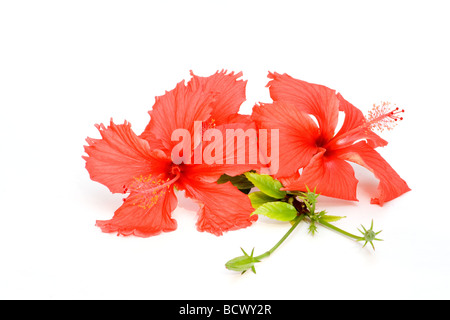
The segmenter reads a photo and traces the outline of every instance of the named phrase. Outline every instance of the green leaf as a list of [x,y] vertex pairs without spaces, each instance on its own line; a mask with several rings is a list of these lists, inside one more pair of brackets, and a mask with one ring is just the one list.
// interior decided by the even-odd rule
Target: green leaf
[[253,183],[247,179],[247,177],[243,174],[236,176],[230,176],[226,174],[223,174],[217,181],[218,184],[222,184],[227,182],[229,181],[236,187],[245,193],[248,194],[249,190],[254,187]]
[[347,218],[344,216],[340,216],[328,215],[324,215],[319,219],[319,223],[322,219],[322,221],[331,222],[333,222],[341,220],[343,218]]
[[249,181],[253,183],[253,185],[259,189],[259,190],[267,195],[276,199],[281,199],[286,196],[286,192],[279,189],[283,187],[280,182],[274,179],[269,175],[261,175],[256,173],[250,172],[246,172],[245,175]]
[[275,220],[284,221],[290,221],[294,219],[297,215],[297,211],[294,206],[293,206],[285,202],[276,201],[278,202],[267,202],[259,206],[251,215],[258,214],[263,215]]
[[271,197],[260,191],[257,191],[250,194],[249,195],[250,200],[252,205],[254,209],[258,209],[257,208],[265,203],[270,202],[277,201],[277,199]]

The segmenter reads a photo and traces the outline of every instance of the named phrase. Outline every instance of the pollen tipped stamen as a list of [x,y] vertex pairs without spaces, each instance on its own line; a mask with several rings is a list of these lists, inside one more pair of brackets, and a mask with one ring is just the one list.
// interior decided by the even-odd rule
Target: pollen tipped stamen
[[128,187],[124,186],[124,193],[130,193],[130,195],[125,201],[132,201],[132,204],[140,207],[144,209],[148,209],[155,205],[161,196],[163,196],[167,191],[180,177],[180,170],[172,170],[172,173],[176,175],[171,178],[164,179],[158,178],[153,178],[152,175],[145,176],[135,177],[135,181],[132,182]]
[[156,180],[151,180],[151,176],[148,177],[143,180],[140,178],[135,181],[139,182],[130,186],[130,193],[134,192],[144,194],[152,194],[167,187],[169,187],[180,177],[179,173],[172,179],[168,178],[164,180],[160,179]]
[[342,147],[350,144],[354,142],[354,136],[358,136],[359,133],[374,130],[382,131],[386,129],[389,130],[393,129],[398,123],[398,121],[404,119],[399,115],[406,111],[397,107],[394,109],[391,108],[391,104],[388,102],[382,102],[381,105],[375,105],[374,103],[372,110],[369,111],[364,123],[330,140],[325,146],[325,148],[333,144]]
[[383,102],[379,105],[374,104],[372,110],[370,110],[367,117],[367,121],[366,126],[373,130],[374,129],[381,131],[385,130],[385,129],[389,130],[393,129],[399,120],[403,120],[403,118],[399,115],[405,112],[404,109],[400,109],[397,107],[392,110],[390,102]]

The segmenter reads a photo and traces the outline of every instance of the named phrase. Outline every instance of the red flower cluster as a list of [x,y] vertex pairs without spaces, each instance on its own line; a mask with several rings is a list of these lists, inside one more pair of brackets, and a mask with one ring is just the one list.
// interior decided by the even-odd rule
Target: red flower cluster
[[[348,160],[370,169],[380,181],[377,195],[370,203],[382,204],[399,196],[410,189],[407,185],[390,166],[373,148],[388,144],[371,130],[400,118],[398,110],[374,110],[371,119],[366,119],[359,110],[334,91],[326,87],[294,79],[285,74],[269,73],[271,80],[268,84],[273,103],[254,106],[252,116],[238,114],[241,105],[245,100],[246,81],[239,80],[243,73],[218,72],[210,77],[200,77],[192,74],[192,78],[186,85],[183,80],[172,90],[157,98],[150,114],[151,120],[140,136],[133,132],[129,123],[104,125],[97,125],[102,139],[86,138],[85,154],[86,166],[92,180],[102,183],[114,193],[124,193],[128,195],[111,220],[96,222],[103,232],[115,232],[119,235],[134,235],[144,237],[175,230],[178,224],[171,216],[177,205],[175,190],[183,190],[186,196],[195,200],[199,205],[197,229],[219,235],[227,231],[248,227],[257,219],[257,215],[250,215],[254,210],[247,195],[241,192],[229,182],[222,184],[215,183],[223,175],[236,176],[251,170],[259,171],[262,165],[229,161],[239,153],[240,145],[234,145],[234,152],[224,152],[222,161],[214,164],[198,163],[194,158],[197,150],[209,147],[193,139],[189,154],[182,155],[191,160],[180,164],[173,161],[172,152],[177,144],[172,135],[175,130],[183,128],[195,136],[195,123],[201,122],[204,130],[211,128],[224,132],[230,128],[279,129],[279,170],[272,175],[281,181],[287,190],[304,190],[308,187],[323,195],[356,201],[356,178]],[[335,134],[339,111],[346,113],[342,128]]]

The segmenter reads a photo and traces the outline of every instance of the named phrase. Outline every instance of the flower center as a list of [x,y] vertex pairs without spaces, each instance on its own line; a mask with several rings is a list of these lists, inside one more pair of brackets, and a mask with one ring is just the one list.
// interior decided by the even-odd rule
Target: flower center
[[316,139],[315,143],[317,147],[324,147],[327,143],[328,141],[321,135]]
[[171,168],[170,175],[172,177],[163,178],[153,177],[150,173],[147,177],[142,175],[134,178],[134,180],[128,187],[124,186],[124,193],[130,193],[130,196],[123,201],[132,201],[132,204],[144,209],[149,209],[156,204],[160,197],[164,196],[167,191],[180,177],[180,168],[174,164]]

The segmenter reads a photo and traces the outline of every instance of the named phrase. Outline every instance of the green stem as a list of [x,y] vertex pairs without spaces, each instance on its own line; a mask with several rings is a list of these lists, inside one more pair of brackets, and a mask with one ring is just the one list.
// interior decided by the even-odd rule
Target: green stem
[[319,219],[319,223],[328,228],[338,232],[340,233],[356,240],[361,240],[361,236],[358,236],[345,231],[325,221],[321,219]]
[[267,257],[271,255],[287,238],[298,225],[304,218],[305,216],[305,214],[301,214],[294,219],[294,223],[292,226],[287,232],[275,245],[275,246],[266,252],[256,257],[255,258],[259,260]]

